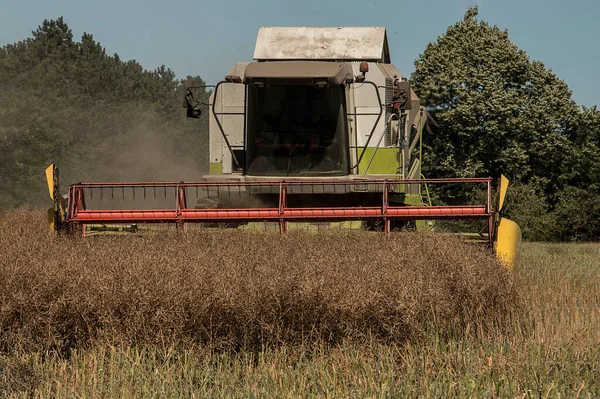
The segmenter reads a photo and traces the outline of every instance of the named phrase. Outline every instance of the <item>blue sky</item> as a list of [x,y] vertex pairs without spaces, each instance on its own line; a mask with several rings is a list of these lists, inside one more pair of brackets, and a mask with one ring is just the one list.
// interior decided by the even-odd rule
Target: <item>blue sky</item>
[[[110,53],[118,53],[122,59],[135,59],[149,70],[163,64],[174,70],[179,76],[200,75],[210,84],[221,79],[235,61],[251,60],[258,26],[387,26],[392,61],[406,77],[414,70],[414,61],[424,50],[428,42],[433,41],[460,18],[475,0],[249,0],[207,1],[107,0],[97,1],[73,0],[0,0],[0,46],[31,36],[32,31],[44,20],[63,16],[77,38],[85,31],[92,34]],[[481,19],[508,30],[511,39],[533,59],[542,61],[570,85],[575,101],[584,106],[600,105],[600,50],[597,42],[600,37],[600,0],[478,0]]]

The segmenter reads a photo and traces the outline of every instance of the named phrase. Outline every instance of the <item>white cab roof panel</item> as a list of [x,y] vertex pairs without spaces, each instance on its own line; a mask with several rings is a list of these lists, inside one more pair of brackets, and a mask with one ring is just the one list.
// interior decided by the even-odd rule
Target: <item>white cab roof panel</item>
[[385,27],[260,27],[253,59],[260,61],[275,60],[361,60],[387,63],[391,63]]

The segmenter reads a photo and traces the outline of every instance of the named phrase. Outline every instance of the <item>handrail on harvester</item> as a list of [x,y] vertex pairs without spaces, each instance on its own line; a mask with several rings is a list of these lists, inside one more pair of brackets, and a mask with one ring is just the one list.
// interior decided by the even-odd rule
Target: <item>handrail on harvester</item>
[[[282,232],[288,231],[288,222],[324,222],[358,220],[382,220],[385,232],[390,232],[392,220],[484,219],[488,220],[488,236],[491,242],[493,234],[493,219],[491,178],[419,179],[387,179],[358,179],[336,180],[301,179],[284,181],[262,180],[238,181],[172,182],[152,182],[78,183],[69,187],[66,221],[72,231],[80,231],[85,234],[85,224],[141,223],[173,223],[184,224],[194,222],[214,223],[219,222],[278,222]],[[398,206],[390,203],[390,195],[401,191],[398,187],[407,184],[443,184],[447,183],[486,183],[488,188],[487,204],[478,205],[416,206]],[[134,190],[140,188],[144,190],[157,188],[172,189],[176,192],[175,202],[170,209],[90,209],[86,206],[85,189],[113,190],[118,189],[124,191],[129,188]],[[296,188],[344,186],[348,190],[362,191],[357,187],[362,187],[375,185],[382,196],[381,205],[354,207],[343,206],[327,207],[291,207],[288,203],[290,191]],[[186,190],[192,188],[207,189],[223,187],[235,192],[248,192],[258,188],[267,188],[279,198],[277,207],[252,207],[246,208],[234,207],[194,209],[187,206]]]
[[393,185],[404,184],[439,184],[462,183],[491,183],[492,178],[436,178],[404,179],[400,178],[372,179],[367,178],[355,179],[339,180],[300,178],[292,180],[248,180],[244,181],[232,180],[207,181],[199,182],[100,182],[84,182],[70,185],[70,187],[100,188],[135,187],[177,187],[181,186],[192,187],[225,186],[264,186],[285,184],[286,185],[316,184],[325,185],[345,185],[368,184],[377,184],[388,183]]

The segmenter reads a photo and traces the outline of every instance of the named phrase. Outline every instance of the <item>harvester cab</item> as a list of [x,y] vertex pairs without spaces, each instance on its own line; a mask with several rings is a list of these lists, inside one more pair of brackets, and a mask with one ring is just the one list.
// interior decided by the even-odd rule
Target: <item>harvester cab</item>
[[[89,224],[163,223],[170,222],[185,227],[192,222],[227,224],[231,225],[276,223],[284,233],[290,224],[331,225],[377,229],[389,232],[397,228],[430,230],[435,220],[454,219],[483,220],[486,224],[485,239],[496,247],[506,264],[511,264],[520,234],[518,227],[499,218],[492,208],[491,178],[425,179],[421,174],[422,144],[423,132],[433,130],[432,120],[407,81],[391,62],[385,27],[345,28],[290,28],[264,27],[259,29],[253,62],[237,62],[222,81],[215,85],[208,105],[210,174],[193,183],[81,183],[70,186],[66,210],[54,209],[64,215],[54,225],[85,234]],[[86,199],[116,189],[134,196],[163,190],[172,203],[166,208],[101,209]],[[433,206],[428,195],[428,186],[442,184],[478,184],[487,194],[486,204]],[[204,105],[196,98],[193,84],[187,84],[184,106],[188,117],[198,118]]]
[[[210,141],[210,167],[213,174],[251,177],[308,177],[390,175],[405,178],[420,178],[420,137],[427,120],[427,113],[408,83],[391,63],[385,28],[282,28],[266,27],[259,30],[253,62],[237,62],[222,81],[217,85],[211,98]],[[186,106],[190,115],[198,109],[192,95]]]

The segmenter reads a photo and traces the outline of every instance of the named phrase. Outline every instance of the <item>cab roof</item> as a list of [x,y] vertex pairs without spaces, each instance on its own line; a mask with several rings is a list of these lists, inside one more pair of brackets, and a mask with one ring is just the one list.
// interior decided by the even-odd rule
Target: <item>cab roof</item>
[[258,61],[283,60],[317,60],[340,61],[366,61],[386,63],[391,63],[385,27],[260,27],[258,34],[254,55],[254,59]]

